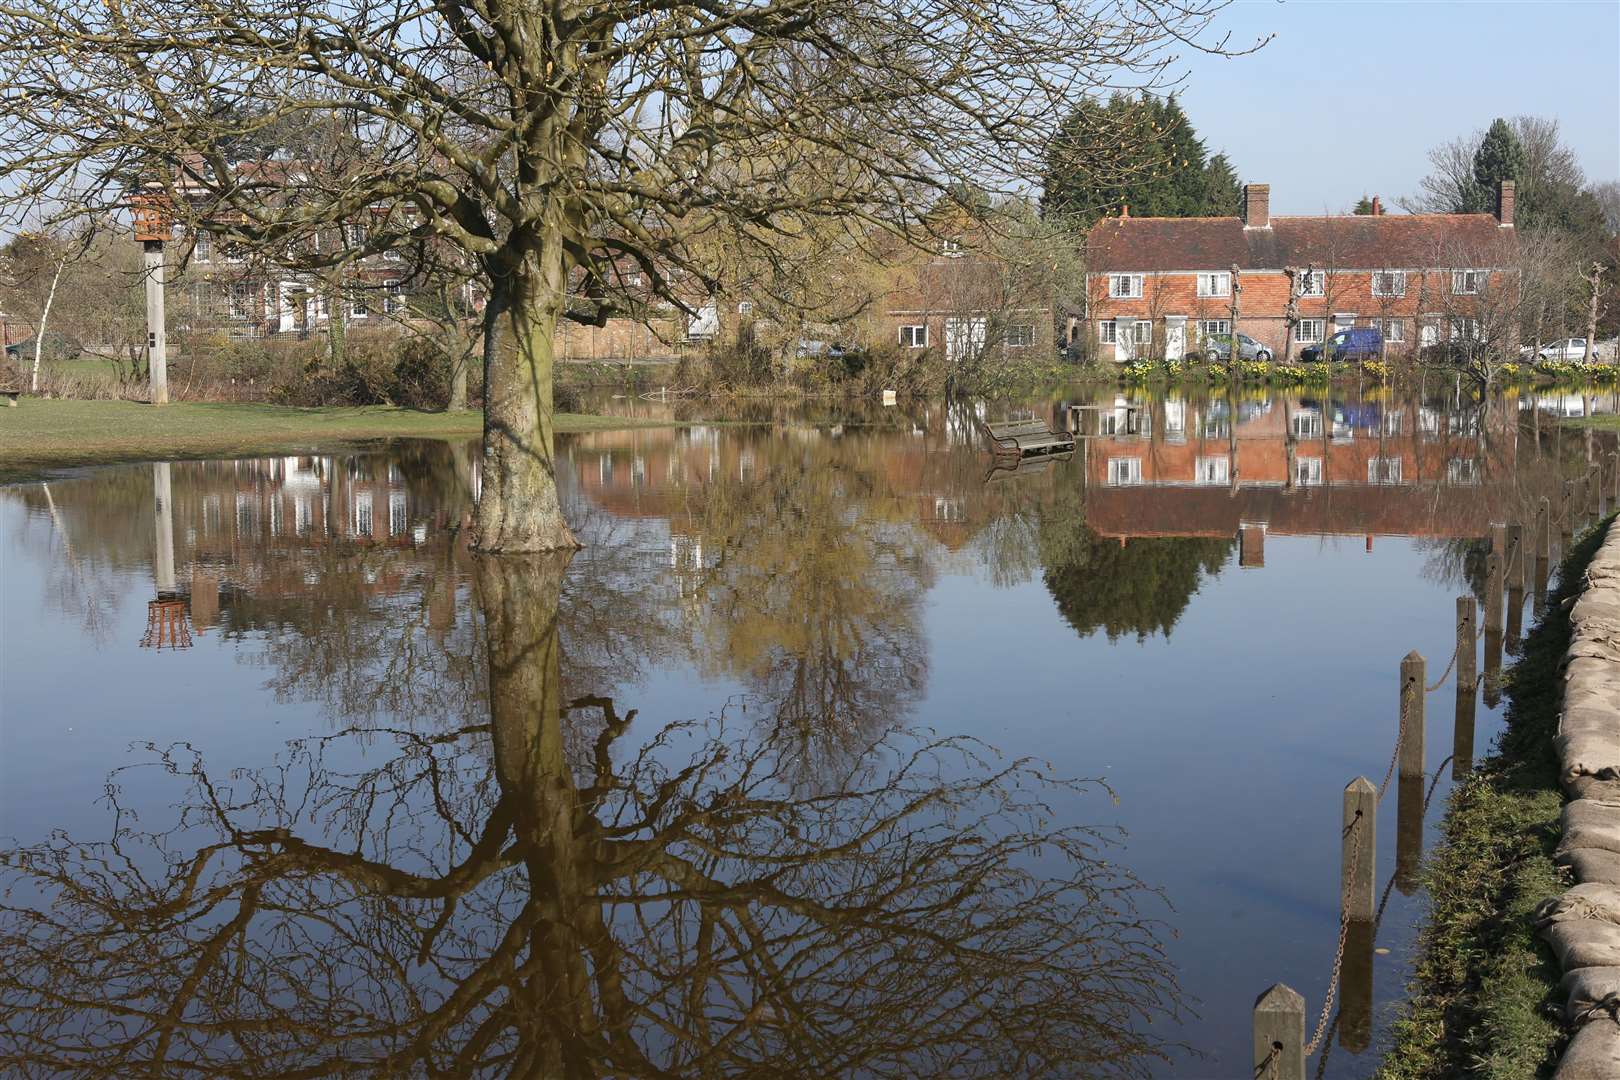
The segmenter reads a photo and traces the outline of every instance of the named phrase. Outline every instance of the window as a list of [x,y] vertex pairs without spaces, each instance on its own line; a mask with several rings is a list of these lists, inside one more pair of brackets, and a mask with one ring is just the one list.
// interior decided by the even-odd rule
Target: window
[[634,287],[638,287],[642,286],[644,282],[644,278],[641,272],[638,271],[629,273],[625,277],[625,282],[627,286]]
[[1206,457],[1201,456],[1196,459],[1195,483],[1202,485],[1218,485],[1230,483],[1230,458],[1225,455]]
[[1478,293],[1483,282],[1484,276],[1483,272],[1474,270],[1453,270],[1452,275],[1452,293],[1459,295],[1472,295]]
[[1398,457],[1373,457],[1368,460],[1367,476],[1369,484],[1400,484],[1402,475],[1402,459]]
[[1383,297],[1396,297],[1405,296],[1406,276],[1404,272],[1398,271],[1386,271],[1372,274],[1372,292],[1374,296]]
[[401,313],[404,309],[402,290],[402,283],[398,281],[390,281],[384,285],[384,310],[385,314],[393,315]]
[[352,248],[363,247],[366,241],[366,229],[361,223],[346,223],[343,227],[343,237],[346,244]]
[[1223,319],[1198,320],[1198,332],[1202,339],[1229,337],[1231,332],[1231,320]]
[[1109,276],[1109,297],[1114,298],[1140,298],[1143,294],[1143,276],[1139,274],[1114,274]]
[[1452,339],[1476,340],[1480,337],[1478,320],[1471,317],[1453,317],[1450,321],[1450,330]]
[[361,296],[352,300],[350,306],[350,318],[367,318],[369,315],[369,308],[368,303],[365,297]]
[[737,310],[738,314],[745,317],[752,316],[754,309],[754,303],[750,301],[740,301],[737,306]]
[[899,342],[901,346],[912,348],[921,348],[927,346],[927,325],[904,325],[899,327]]
[[1387,342],[1398,343],[1405,341],[1405,321],[1401,319],[1390,319],[1385,321],[1384,328],[1384,337]]
[[1146,345],[1151,344],[1153,335],[1153,323],[1149,320],[1137,320],[1134,324],[1134,343],[1138,345]]
[[402,490],[389,493],[389,536],[400,536],[405,532],[407,525],[407,510],[406,495]]
[[962,256],[962,243],[960,238],[950,238],[942,241],[941,246],[941,252],[945,257],[952,258],[956,258]]
[[1479,477],[1476,460],[1459,458],[1447,460],[1447,483],[1454,485],[1475,485],[1479,483]]
[[235,283],[229,286],[227,301],[229,318],[236,320],[247,320],[253,318],[253,286],[246,283]]
[[646,463],[644,457],[637,455],[632,458],[631,469],[631,485],[639,488],[645,484],[646,476]]
[[610,487],[613,482],[613,470],[611,454],[605,453],[599,457],[599,481],[603,487]]
[[934,519],[938,521],[953,522],[964,522],[966,518],[965,501],[961,499],[936,496],[934,502]]
[[1099,341],[1104,344],[1113,344],[1117,342],[1117,327],[1115,322],[1110,320],[1099,321]]
[[1140,484],[1142,480],[1141,458],[1109,458],[1107,464],[1107,483],[1111,486],[1120,486]]
[[356,493],[354,500],[354,520],[352,530],[353,535],[369,537],[373,535],[373,514],[372,495],[368,492]]
[[241,263],[245,261],[246,257],[246,251],[242,244],[236,243],[226,243],[224,250],[225,261],[232,263]]
[[299,536],[308,536],[312,530],[312,504],[310,498],[306,495],[298,495],[295,501],[295,529]]
[[1304,344],[1319,343],[1323,341],[1324,331],[1324,319],[1302,319],[1296,323],[1294,337],[1295,342]]
[[1031,347],[1034,343],[1034,324],[1013,324],[1008,327],[1006,335],[1006,342],[1009,347],[1022,348]]
[[1230,272],[1213,272],[1211,273],[1198,273],[1197,278],[1197,295],[1201,297],[1222,297],[1230,295],[1231,277]]
[[1323,417],[1320,411],[1312,409],[1295,412],[1290,418],[1291,429],[1296,438],[1307,439],[1321,438],[1324,429]]
[[193,262],[206,264],[211,261],[212,253],[212,236],[205,230],[199,230],[195,233],[192,256]]
[[1323,481],[1323,460],[1318,457],[1296,457],[1295,462],[1295,473],[1294,478],[1297,486],[1320,486]]
[[1296,277],[1296,291],[1299,296],[1310,297],[1317,297],[1325,295],[1325,272],[1320,270],[1305,270],[1299,272]]

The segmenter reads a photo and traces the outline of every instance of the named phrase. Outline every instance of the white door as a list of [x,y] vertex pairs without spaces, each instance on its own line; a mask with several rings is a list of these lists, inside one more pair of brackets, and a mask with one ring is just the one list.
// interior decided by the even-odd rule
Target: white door
[[945,320],[945,342],[947,359],[953,363],[972,358],[983,348],[986,338],[987,320],[983,318],[958,318],[952,317]]
[[295,331],[301,320],[297,317],[303,301],[302,297],[303,287],[297,282],[284,281],[279,283],[278,292],[278,331],[285,333]]
[[1181,317],[1168,317],[1166,321],[1166,358],[1176,360],[1182,359],[1186,352],[1186,319]]

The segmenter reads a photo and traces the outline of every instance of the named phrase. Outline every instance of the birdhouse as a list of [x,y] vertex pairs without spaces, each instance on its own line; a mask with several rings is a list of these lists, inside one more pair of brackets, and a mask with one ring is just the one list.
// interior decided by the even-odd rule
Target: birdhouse
[[172,213],[166,196],[159,194],[141,194],[131,196],[129,201],[134,219],[135,240],[143,242],[163,242],[169,240],[172,230]]

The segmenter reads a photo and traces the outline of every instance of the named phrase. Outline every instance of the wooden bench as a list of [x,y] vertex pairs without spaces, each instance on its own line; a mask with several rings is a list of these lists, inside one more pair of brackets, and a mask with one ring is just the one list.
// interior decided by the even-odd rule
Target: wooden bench
[[1024,456],[1070,452],[1076,447],[1072,433],[1051,431],[1044,421],[1031,419],[996,423],[978,422],[981,430],[990,441],[993,452]]

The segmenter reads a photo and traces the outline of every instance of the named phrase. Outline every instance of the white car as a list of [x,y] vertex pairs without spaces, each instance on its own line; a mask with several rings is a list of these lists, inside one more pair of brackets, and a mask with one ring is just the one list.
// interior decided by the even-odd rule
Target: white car
[[1548,344],[1542,347],[1537,355],[1541,360],[1554,361],[1587,361],[1587,339],[1583,338],[1568,338]]

